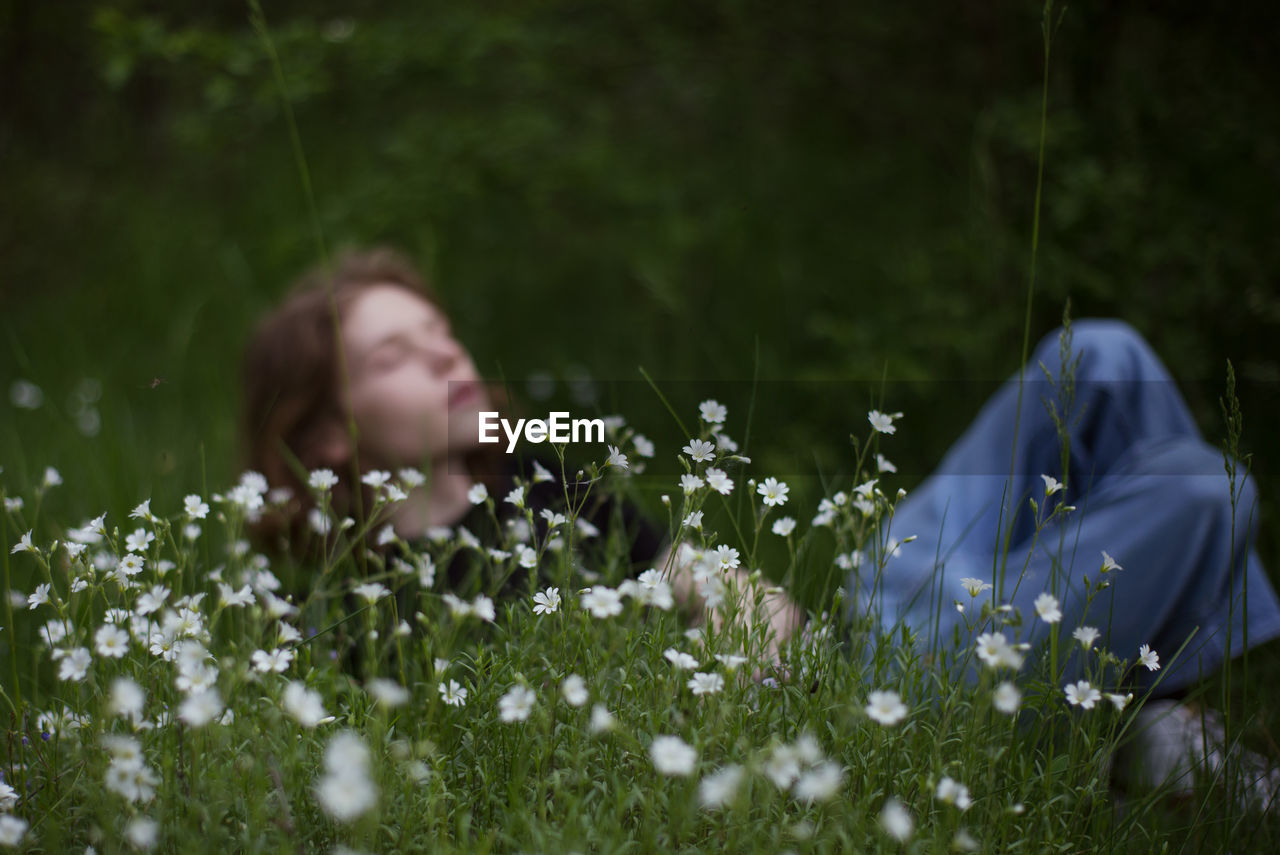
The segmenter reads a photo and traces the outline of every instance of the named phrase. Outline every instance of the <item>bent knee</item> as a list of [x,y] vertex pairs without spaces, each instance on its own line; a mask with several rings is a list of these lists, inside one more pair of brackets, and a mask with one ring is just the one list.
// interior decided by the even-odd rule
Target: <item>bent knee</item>
[[[1150,345],[1136,328],[1126,321],[1116,318],[1085,318],[1073,322],[1071,326],[1071,360],[1078,358],[1077,379],[1112,381],[1116,380],[1155,379],[1167,377],[1168,373]],[[1042,361],[1056,369],[1059,365],[1060,337],[1065,328],[1059,326],[1042,340],[1040,347],[1048,358]]]
[[1126,321],[1116,318],[1085,318],[1072,323],[1072,334],[1073,346],[1077,349],[1107,349],[1116,350],[1149,349],[1149,345],[1136,328]]

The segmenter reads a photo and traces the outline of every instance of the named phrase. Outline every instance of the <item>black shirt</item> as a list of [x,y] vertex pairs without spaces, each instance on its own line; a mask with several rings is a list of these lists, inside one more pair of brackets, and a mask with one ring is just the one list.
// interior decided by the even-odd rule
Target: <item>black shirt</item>
[[[650,567],[664,549],[665,537],[634,502],[605,489],[603,484],[577,480],[573,471],[562,480],[559,461],[511,455],[502,457],[501,470],[490,481],[498,486],[490,495],[499,527],[527,527],[525,511],[505,499],[518,484],[524,484],[524,506],[532,512],[536,538],[524,538],[530,546],[542,543],[547,536],[548,522],[542,515],[543,510],[568,515],[568,508],[574,508],[578,521],[572,540],[575,553],[581,557],[581,566],[589,572],[602,570],[620,560],[630,577]],[[462,595],[469,589],[490,587],[490,580],[480,577],[481,569],[494,563],[475,549],[461,549],[453,555],[445,571],[444,588]],[[485,504],[473,506],[453,527],[456,541],[460,526],[477,537],[482,551],[510,540],[496,526]],[[499,593],[507,596],[522,588],[529,575],[521,568],[499,587]],[[571,538],[567,525],[559,526],[555,534],[567,541]]]
[[[540,460],[541,471],[531,458],[504,458],[501,471],[488,480],[499,488],[490,497],[494,505],[493,518],[485,504],[475,506],[451,528],[451,539],[442,546],[433,546],[426,537],[409,542],[397,541],[387,556],[388,563],[413,563],[418,552],[446,556],[437,567],[432,590],[470,600],[479,592],[504,598],[529,594],[530,571],[518,565],[514,559],[493,560],[486,551],[509,541],[502,530],[514,523],[527,525],[525,511],[504,499],[519,482],[525,485],[525,508],[531,510],[536,531],[526,541],[530,548],[545,543],[549,523],[541,514],[544,509],[568,515],[566,507],[574,507],[579,523],[577,532],[570,537],[567,524],[558,526],[555,534],[563,538],[579,570],[574,581],[591,581],[590,573],[621,565],[626,575],[633,576],[653,565],[665,545],[665,538],[634,502],[602,488],[602,484],[576,480],[571,473],[567,482],[560,477],[558,460]],[[364,671],[364,652],[357,639],[363,623],[337,629],[342,669],[355,676]],[[395,596],[397,614],[414,628],[420,588],[416,583],[399,586]],[[537,584],[564,585],[564,564],[548,549],[537,571]],[[458,548],[460,528],[466,528],[478,541],[478,548]],[[350,592],[345,599],[352,613],[362,606]],[[506,578],[492,578],[500,567]]]

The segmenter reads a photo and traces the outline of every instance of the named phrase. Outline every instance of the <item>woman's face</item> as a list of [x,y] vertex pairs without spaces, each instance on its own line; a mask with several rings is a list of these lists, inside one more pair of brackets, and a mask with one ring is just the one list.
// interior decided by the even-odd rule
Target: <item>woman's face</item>
[[359,433],[358,443],[362,468],[422,465],[471,450],[478,444],[478,411],[490,408],[489,398],[467,351],[455,340],[447,317],[428,300],[400,286],[388,283],[367,287],[354,299],[341,323],[349,380],[347,403]]

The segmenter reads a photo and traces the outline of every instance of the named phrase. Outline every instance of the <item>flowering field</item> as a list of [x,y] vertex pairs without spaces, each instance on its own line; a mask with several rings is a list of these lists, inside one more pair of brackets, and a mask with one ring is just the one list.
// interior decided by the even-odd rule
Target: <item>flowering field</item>
[[[1180,381],[1214,373],[1214,356],[1231,350],[1259,393],[1250,408],[1259,471],[1274,470],[1280,312],[1274,123],[1273,6],[1222,12],[1205,4],[1082,4],[1063,17],[1053,3],[905,4],[454,3],[266,4],[279,52],[236,0],[154,5],[104,0],[83,6],[20,3],[7,19],[0,64],[9,70],[0,176],[7,193],[3,371],[12,408],[0,410],[0,550],[6,595],[0,620],[0,684],[7,730],[0,766],[0,848],[37,852],[609,852],[1280,851],[1274,820],[1254,809],[1235,754],[1155,791],[1126,771],[1146,699],[1133,683],[1166,675],[1177,650],[1106,650],[1096,622],[1063,624],[1064,591],[1041,591],[1032,612],[1009,611],[982,579],[966,580],[939,608],[961,608],[968,633],[925,657],[908,631],[885,632],[841,593],[850,573],[871,591],[915,532],[895,531],[891,512],[965,422],[947,378],[1003,378],[1014,365],[1006,344],[1026,328],[1047,329],[1068,295],[1088,314],[1137,319]],[[422,263],[488,367],[516,367],[511,379],[658,376],[742,378],[747,365],[789,392],[762,417],[707,408],[695,436],[651,443],[619,424],[591,476],[594,491],[632,493],[650,454],[685,471],[656,488],[707,609],[682,609],[667,564],[627,574],[621,556],[584,565],[576,556],[598,539],[573,507],[516,507],[527,494],[472,493],[477,508],[525,519],[493,543],[456,528],[410,545],[319,510],[309,523],[324,554],[304,560],[267,553],[249,539],[248,522],[281,502],[252,472],[233,478],[234,344],[311,258],[315,243],[398,242]],[[1280,660],[1264,647],[1198,692],[1224,711],[1231,740],[1275,756]],[[752,607],[776,596],[775,583],[809,607],[806,629],[779,647]],[[836,385],[889,374],[905,416],[856,414]],[[1033,187],[1045,300],[1021,302]],[[370,477],[382,513],[426,476],[407,469]],[[1043,528],[1074,517],[1049,479],[1031,512]],[[1216,388],[1188,392],[1205,434],[1217,435]],[[1077,557],[1098,584],[1125,570],[1106,554]],[[791,472],[845,473],[817,495]],[[318,471],[309,486],[322,509],[337,476]],[[742,460],[726,434],[767,436]],[[1261,526],[1265,562],[1280,556],[1276,526]],[[1280,500],[1275,478],[1261,480],[1264,518]],[[627,415],[656,438],[649,412]],[[480,571],[454,586],[453,566]]]
[[[964,579],[965,597],[945,606],[962,610],[975,640],[918,657],[908,630],[880,634],[870,614],[836,596],[778,651],[756,606],[774,590],[755,574],[757,549],[769,538],[784,540],[791,562],[768,573],[783,584],[801,574],[854,572],[872,584],[911,537],[892,529],[892,510],[902,496],[885,453],[900,414],[869,413],[867,437],[854,448],[862,477],[810,508],[797,507],[785,482],[754,475],[726,432],[724,407],[705,402],[698,435],[680,449],[658,449],[615,419],[607,463],[588,469],[594,490],[621,490],[654,454],[677,455],[685,473],[665,497],[680,547],[673,560],[691,566],[702,606],[689,616],[676,607],[667,566],[628,577],[616,566],[586,567],[574,557],[591,532],[572,507],[530,508],[524,484],[500,498],[478,485],[469,498],[494,514],[512,512],[503,543],[483,544],[466,529],[437,530],[422,544],[399,543],[376,518],[425,480],[417,470],[365,475],[377,498],[369,527],[331,518],[327,503],[335,473],[318,469],[308,479],[318,506],[310,522],[323,557],[305,561],[266,557],[245,539],[245,523],[285,499],[251,471],[225,490],[159,509],[145,499],[125,518],[103,514],[72,526],[41,511],[46,497],[77,486],[52,468],[34,486],[5,485],[5,640],[17,650],[1,683],[8,720],[0,843],[29,851],[568,852],[707,851],[753,852],[1134,851],[1268,851],[1269,827],[1232,779],[1232,763],[1205,771],[1209,778],[1151,790],[1112,780],[1115,755],[1140,704],[1125,678],[1162,667],[1160,650],[1101,650],[1096,628],[1063,626],[1056,592],[1041,593],[1032,615],[1003,609],[986,583]],[[1054,479],[1045,477],[1036,526],[1072,512]],[[714,532],[703,516],[734,498],[747,501],[746,521]],[[467,588],[449,589],[444,570],[459,560],[482,569]],[[1030,649],[1020,640],[1033,620],[1050,624],[1050,645]],[[1060,671],[1071,656],[1084,660],[1085,679],[1063,684]],[[837,568],[813,566],[818,544],[836,548]],[[1124,569],[1103,554],[1094,583]]]

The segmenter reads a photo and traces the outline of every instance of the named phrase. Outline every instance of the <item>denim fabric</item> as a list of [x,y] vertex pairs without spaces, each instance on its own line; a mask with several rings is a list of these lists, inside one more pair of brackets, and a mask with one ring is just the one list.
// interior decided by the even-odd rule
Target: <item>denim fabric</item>
[[[1280,635],[1280,604],[1253,546],[1258,512],[1254,482],[1237,475],[1235,520],[1222,451],[1205,442],[1166,367],[1134,328],[1118,320],[1097,319],[1074,322],[1070,365],[1077,357],[1074,404],[1066,419],[1071,440],[1065,501],[1078,509],[1033,537],[1035,523],[1027,498],[1035,498],[1044,514],[1064,493],[1046,499],[1042,473],[1064,481],[1058,434],[1043,402],[1059,398],[1040,365],[1056,380],[1060,372],[1059,329],[1042,339],[1025,368],[1016,458],[1011,455],[1018,401],[1017,374],[1000,387],[945,456],[936,471],[899,503],[887,534],[900,540],[913,534],[919,539],[902,545],[873,586],[871,560],[849,575],[849,609],[875,612],[885,632],[905,623],[922,645],[948,644],[965,619],[953,604],[963,602],[971,619],[985,597],[1015,606],[1024,618],[1018,637],[1037,650],[1053,628],[1036,618],[1033,602],[1045,590],[1054,593],[1062,603],[1060,651],[1069,651],[1062,680],[1079,677],[1084,655],[1069,633],[1083,623],[1102,631],[1099,643],[1131,662],[1144,642],[1160,653],[1163,673],[1137,675],[1148,685],[1160,676],[1157,696],[1180,690],[1220,667],[1225,657]],[[1110,584],[1085,611],[1084,575],[1097,581],[1105,549],[1124,569],[1106,574]],[[980,578],[995,585],[975,602],[959,582],[962,577]],[[1014,512],[1003,574],[999,560],[1000,534]],[[1172,655],[1191,637],[1177,662]]]

